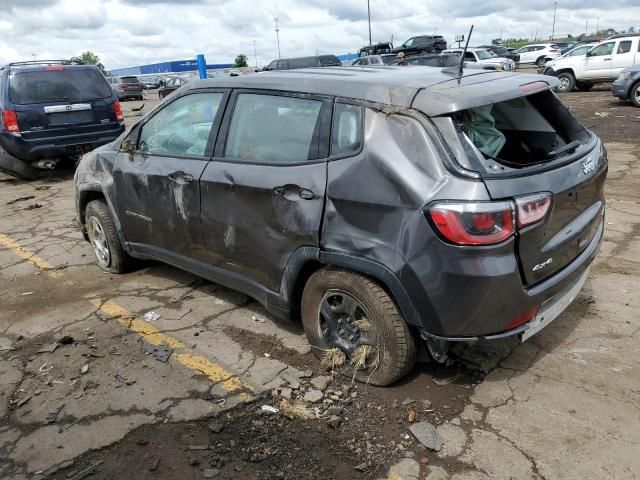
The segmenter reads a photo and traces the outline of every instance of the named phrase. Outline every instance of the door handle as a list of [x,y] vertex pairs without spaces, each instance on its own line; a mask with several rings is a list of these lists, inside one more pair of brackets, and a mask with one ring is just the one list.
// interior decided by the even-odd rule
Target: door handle
[[605,59],[602,60],[604,61],[610,61],[613,59],[609,58],[605,58]]
[[311,190],[295,185],[287,184],[289,185],[279,186],[274,188],[273,191],[274,194],[282,196],[291,200],[295,199],[291,197],[298,197],[305,200],[311,200],[314,198],[314,194]]
[[179,172],[175,172],[168,174],[168,178],[173,181],[177,183],[191,183],[194,181],[194,177],[191,175],[181,171],[177,171]]

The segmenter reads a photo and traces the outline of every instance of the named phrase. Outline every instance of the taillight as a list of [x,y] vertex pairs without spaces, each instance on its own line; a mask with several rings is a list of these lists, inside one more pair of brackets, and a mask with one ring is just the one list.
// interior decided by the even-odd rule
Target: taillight
[[457,245],[487,245],[499,243],[511,237],[515,233],[514,216],[515,218],[513,202],[475,202],[461,203],[442,203],[430,207],[428,211],[430,218],[445,239]]
[[117,101],[113,103],[113,108],[116,118],[119,123],[124,123],[124,117],[121,105],[119,101]]
[[524,311],[512,319],[507,326],[507,330],[511,330],[531,321],[537,314],[539,310],[540,306],[535,306]]
[[20,129],[17,117],[17,113],[12,110],[2,110],[2,118],[4,131],[9,133],[18,134],[20,133]]
[[516,198],[517,222],[518,228],[522,228],[531,225],[540,221],[545,217],[550,207],[552,195],[551,193],[541,193],[524,197]]

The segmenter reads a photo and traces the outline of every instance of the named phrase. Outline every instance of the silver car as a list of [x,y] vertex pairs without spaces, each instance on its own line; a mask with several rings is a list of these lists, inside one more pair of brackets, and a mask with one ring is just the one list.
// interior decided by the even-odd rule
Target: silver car
[[122,77],[109,77],[108,80],[117,95],[119,100],[133,99],[142,100],[143,98],[143,86],[139,79],[135,76],[124,76]]

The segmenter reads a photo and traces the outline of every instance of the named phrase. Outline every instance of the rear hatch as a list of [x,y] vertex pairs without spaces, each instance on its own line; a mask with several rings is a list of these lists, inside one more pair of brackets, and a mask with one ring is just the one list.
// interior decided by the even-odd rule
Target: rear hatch
[[[585,129],[551,91],[536,82],[519,86],[516,90],[503,87],[499,96],[512,92],[511,98],[493,103],[484,103],[478,99],[470,100],[474,107],[445,114],[433,119],[461,166],[480,174],[492,199],[513,201],[516,208],[518,221],[523,220],[523,226],[518,225],[516,247],[524,285],[533,285],[563,269],[584,251],[594,239],[603,221],[604,207],[604,185],[607,168],[606,151],[597,137]],[[531,224],[526,218],[535,219]]]
[[112,129],[117,122],[112,99],[112,90],[102,75],[94,68],[81,67],[53,66],[35,70],[12,72],[9,78],[9,97],[14,106],[22,135],[26,140],[59,135],[77,134]]
[[127,77],[121,77],[121,82],[119,86],[121,88],[126,92],[132,92],[130,93],[138,92],[142,90],[143,86],[139,79],[134,76],[129,76]]

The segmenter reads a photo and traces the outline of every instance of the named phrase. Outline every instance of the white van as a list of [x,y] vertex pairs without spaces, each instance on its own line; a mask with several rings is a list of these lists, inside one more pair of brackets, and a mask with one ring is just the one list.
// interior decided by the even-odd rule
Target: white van
[[555,60],[552,67],[546,70],[545,74],[557,76],[560,81],[558,91],[563,92],[571,91],[575,88],[585,91],[590,89],[594,84],[612,82],[617,78],[621,71],[627,68],[640,65],[640,35],[607,39],[592,48],[583,55],[565,57]]

